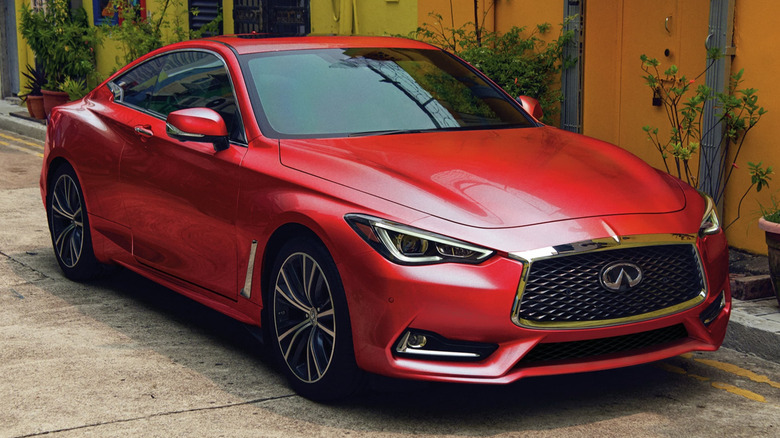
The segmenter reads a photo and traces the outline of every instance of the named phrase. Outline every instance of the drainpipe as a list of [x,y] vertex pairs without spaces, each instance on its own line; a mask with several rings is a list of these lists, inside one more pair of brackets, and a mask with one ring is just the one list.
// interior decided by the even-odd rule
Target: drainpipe
[[[705,43],[707,49],[718,47],[725,56],[715,61],[706,73],[705,84],[712,89],[714,93],[728,91],[732,58],[735,54],[735,48],[733,44],[733,29],[735,0],[710,0],[709,33]],[[719,186],[723,177],[720,163],[729,157],[724,157],[724,151],[721,144],[723,136],[722,130],[715,127],[718,120],[714,103],[711,99],[705,105],[704,109],[702,130],[705,134],[702,139],[700,158],[700,189],[714,197],[723,218],[723,193],[726,189]]]

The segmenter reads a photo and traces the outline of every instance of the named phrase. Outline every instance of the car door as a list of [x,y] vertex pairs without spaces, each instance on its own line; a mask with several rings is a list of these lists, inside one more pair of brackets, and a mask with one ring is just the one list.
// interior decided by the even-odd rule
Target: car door
[[[137,141],[125,146],[120,163],[120,181],[124,188],[127,219],[133,236],[133,254],[138,262],[205,289],[233,298],[237,297],[236,236],[235,226],[239,185],[239,167],[247,148],[230,76],[222,59],[214,53],[197,50],[181,50],[159,57],[149,69],[159,68],[152,92],[147,91],[132,104],[125,97],[125,103],[135,106],[139,111],[131,126]],[[172,111],[195,107],[206,107],[218,111],[225,121],[231,134],[229,149],[216,152],[212,143],[175,140],[167,135],[165,118]],[[118,83],[128,82],[118,78]]]

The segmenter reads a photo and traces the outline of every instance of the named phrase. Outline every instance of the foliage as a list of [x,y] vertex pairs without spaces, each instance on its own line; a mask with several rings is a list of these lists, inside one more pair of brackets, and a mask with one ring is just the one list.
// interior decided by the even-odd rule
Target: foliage
[[[222,21],[222,12],[213,20],[198,30],[188,30],[186,16],[170,12],[184,9],[182,0],[164,0],[158,19],[148,19],[143,16],[141,6],[131,0],[114,0],[112,4],[119,17],[119,24],[113,25],[104,22],[100,27],[104,33],[120,43],[124,52],[124,59],[116,58],[117,68],[167,44],[219,33],[220,25]],[[195,8],[189,11],[195,16],[199,11]]]
[[68,94],[70,100],[72,101],[80,99],[88,93],[90,89],[87,84],[85,80],[81,79],[76,79],[68,77],[61,83],[60,90]]
[[[738,168],[737,161],[749,131],[753,129],[767,111],[757,104],[757,90],[752,88],[740,88],[743,80],[744,69],[730,76],[728,92],[715,92],[705,85],[696,83],[721,55],[717,48],[708,51],[708,67],[692,80],[681,74],[674,64],[661,73],[659,60],[640,55],[646,85],[654,92],[654,97],[660,100],[665,110],[670,128],[668,136],[659,133],[659,128],[648,125],[642,128],[663,159],[667,172],[672,174],[668,159],[672,158],[676,175],[695,188],[700,189],[699,172],[700,166],[704,165],[720,178],[716,183],[714,193],[710,194],[716,203],[720,202],[734,170]],[[722,129],[723,135],[719,146],[723,151],[722,156],[714,156],[709,149],[701,148],[702,140],[708,133],[703,131],[704,106],[711,101],[716,109],[716,123],[709,129]],[[749,163],[751,179],[751,184],[741,198],[737,210],[737,216],[726,228],[738,220],[742,202],[754,186],[757,192],[768,186],[773,172],[771,167],[764,168],[760,163]],[[703,158],[698,160],[697,154]],[[695,164],[691,166],[693,158]]]
[[21,19],[21,33],[35,55],[36,61],[47,74],[47,87],[57,90],[66,77],[70,77],[85,80],[95,74],[95,48],[103,42],[98,30],[89,26],[86,12],[82,7],[71,11],[68,0],[49,0],[45,9],[34,11],[27,4],[22,4]]
[[[558,38],[548,43],[543,38],[553,27],[548,23],[537,25],[531,32],[527,32],[525,27],[514,27],[504,34],[485,30],[484,25],[484,16],[481,24],[467,23],[456,29],[450,16],[451,27],[445,27],[443,15],[435,13],[428,13],[434,23],[424,23],[410,37],[428,42],[458,55],[483,72],[512,96],[527,95],[538,99],[544,111],[544,121],[549,122],[551,117],[559,111],[559,104],[563,99],[560,89],[556,86],[560,71],[573,65],[576,61],[563,57],[563,48],[576,37],[574,31],[565,29],[566,24],[575,17],[568,18],[562,25]],[[491,6],[484,11],[485,16],[493,6],[491,2]]]
[[759,203],[760,208],[762,217],[769,222],[780,223],[780,203],[775,196],[772,196],[770,202],[772,203],[768,206],[765,206]]
[[45,87],[47,82],[46,76],[44,70],[41,68],[36,68],[28,64],[26,67],[27,71],[22,74],[27,80],[27,84],[25,87],[26,92],[19,96],[24,99],[28,96],[41,96],[43,87]]

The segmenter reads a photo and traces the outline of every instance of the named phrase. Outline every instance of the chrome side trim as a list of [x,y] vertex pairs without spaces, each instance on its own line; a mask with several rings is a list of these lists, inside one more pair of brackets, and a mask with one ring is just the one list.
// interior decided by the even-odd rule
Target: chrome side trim
[[[612,236],[607,238],[583,241],[570,244],[559,245],[526,251],[509,253],[510,258],[520,261],[523,265],[523,270],[512,309],[511,318],[513,323],[521,327],[536,329],[575,329],[604,327],[643,321],[673,314],[689,309],[703,302],[707,295],[707,283],[699,251],[696,245],[697,234],[655,234],[649,235]],[[628,317],[607,320],[562,322],[541,322],[528,320],[520,318],[520,305],[532,266],[535,261],[590,252],[596,252],[622,248],[669,245],[671,244],[692,245],[696,255],[697,264],[703,283],[703,288],[695,298],[673,306],[655,311]]]
[[258,242],[257,240],[253,240],[251,244],[248,263],[247,270],[244,287],[242,289],[240,293],[241,296],[248,299],[251,297],[251,293],[253,273],[255,262],[256,257],[256,253]]

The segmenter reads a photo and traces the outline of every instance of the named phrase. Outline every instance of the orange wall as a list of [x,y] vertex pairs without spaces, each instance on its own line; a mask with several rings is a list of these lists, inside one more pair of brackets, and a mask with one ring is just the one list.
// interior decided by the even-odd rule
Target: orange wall
[[[559,25],[563,20],[563,1],[513,0],[481,0],[478,15],[480,21],[484,20],[484,25],[487,30],[507,31],[514,26],[525,27],[530,31],[538,24],[547,22],[553,25],[553,31],[549,35],[551,39],[558,36]],[[420,0],[418,4],[418,23],[433,23],[433,19],[429,16],[430,12],[435,11],[443,16],[445,28],[457,28],[466,23],[474,22],[473,2],[462,0]]]
[[602,0],[595,2],[587,2],[585,14],[585,23],[583,72],[583,133],[616,144],[619,138],[620,72],[620,61],[623,5],[622,0]]
[[[651,95],[641,76],[639,55],[643,53],[660,60],[662,70],[674,63],[690,78],[701,72],[705,65],[703,42],[708,32],[709,0],[660,0],[652,2],[637,2],[622,0],[589,1],[586,6],[583,125],[585,134],[615,143],[639,156],[658,168],[663,168],[663,162],[640,128],[647,124],[658,126],[661,134],[669,129],[664,111],[650,105]],[[747,162],[763,161],[765,165],[774,165],[780,172],[780,148],[775,146],[780,136],[771,103],[780,101],[780,90],[777,86],[776,72],[780,70],[780,57],[776,50],[776,38],[769,36],[776,27],[775,18],[780,15],[780,3],[769,0],[736,1],[734,29],[736,54],[733,58],[732,73],[746,68],[744,87],[757,88],[760,104],[770,111],[749,135],[728,188],[722,221],[725,225],[736,219],[739,200],[751,182]],[[741,218],[727,230],[730,245],[756,253],[767,253],[763,235],[756,225],[759,212],[758,202],[769,204],[771,195],[777,193],[780,182],[780,176],[771,188],[760,193],[750,192],[743,203]],[[665,16],[670,16],[669,33],[664,28]],[[671,56],[667,58],[662,51],[670,48]]]
[[770,0],[736,1],[734,33],[734,43],[736,50],[732,65],[733,73],[745,68],[743,88],[758,88],[759,103],[769,111],[755,128],[749,133],[738,163],[739,169],[732,178],[726,200],[727,212],[725,219],[728,223],[735,218],[735,210],[740,198],[750,183],[747,163],[763,161],[764,165],[773,165],[778,173],[769,188],[757,194],[753,190],[744,201],[742,211],[742,218],[727,231],[730,244],[758,253],[767,253],[763,232],[757,228],[757,219],[760,215],[758,201],[765,205],[770,204],[770,196],[780,191],[780,148],[778,144],[780,136],[780,87],[778,87],[777,75],[780,70],[780,55],[777,50],[777,18],[780,14],[780,3]]

